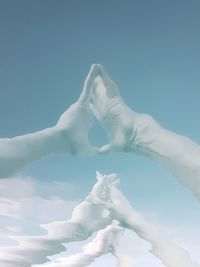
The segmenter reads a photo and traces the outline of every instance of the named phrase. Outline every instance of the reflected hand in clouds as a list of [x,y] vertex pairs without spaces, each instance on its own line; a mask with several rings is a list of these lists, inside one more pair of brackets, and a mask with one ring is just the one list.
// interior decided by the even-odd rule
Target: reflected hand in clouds
[[[97,172],[97,181],[88,196],[74,208],[71,218],[69,220],[57,221],[40,226],[47,230],[47,235],[23,236],[11,237],[18,242],[18,246],[6,247],[2,247],[0,255],[0,266],[7,267],[19,267],[24,266],[29,267],[33,264],[41,264],[49,261],[47,257],[48,256],[54,255],[66,250],[66,249],[63,243],[85,240],[91,236],[95,232],[105,228],[107,225],[111,224],[113,219],[110,215],[109,211],[105,209],[104,201],[110,201],[110,192],[109,185],[115,186],[117,177],[112,174],[103,176]],[[102,203],[95,203],[92,196],[102,201]]]
[[126,198],[123,194],[116,186],[117,185],[109,184],[109,190],[110,194],[109,194],[111,201],[104,201],[100,198],[99,201],[95,200],[97,204],[98,203],[103,205],[104,203],[106,209],[110,210],[110,216],[114,219],[120,222],[120,225],[125,228],[129,229],[133,231],[142,239],[148,242],[151,246],[150,252],[159,259],[167,267],[175,267],[179,266],[186,267],[199,267],[199,264],[194,261],[190,256],[188,252],[183,248],[179,246],[171,240],[166,235],[158,226],[153,224],[132,206],[130,202]]

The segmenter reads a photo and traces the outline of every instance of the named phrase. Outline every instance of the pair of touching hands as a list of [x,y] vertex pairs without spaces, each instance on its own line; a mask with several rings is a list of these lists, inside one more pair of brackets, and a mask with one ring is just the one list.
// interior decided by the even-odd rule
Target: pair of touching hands
[[85,80],[83,89],[79,98],[78,101],[73,104],[62,114],[57,123],[55,127],[62,132],[62,137],[66,139],[67,147],[66,152],[73,154],[86,154],[91,155],[98,154],[102,154],[105,152],[101,148],[99,149],[91,145],[88,138],[88,133],[94,117],[102,124],[102,120],[101,119],[105,117],[105,112],[110,104],[112,104],[113,98],[118,95],[118,91],[115,85],[109,77],[103,67],[99,64],[93,64]]

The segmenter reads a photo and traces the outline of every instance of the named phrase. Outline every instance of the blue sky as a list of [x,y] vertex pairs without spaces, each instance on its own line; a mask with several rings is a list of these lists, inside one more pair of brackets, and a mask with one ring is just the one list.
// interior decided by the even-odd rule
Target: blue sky
[[[169,0],[129,0],[122,1],[70,0],[66,1],[38,0],[0,0],[0,72],[1,76],[0,83],[0,137],[10,137],[36,131],[53,125],[65,109],[77,99],[82,89],[83,83],[91,63],[102,63],[118,85],[121,94],[127,104],[136,111],[149,113],[165,127],[190,137],[200,143],[200,126],[199,121],[200,107],[199,103],[200,95],[200,33],[200,2],[196,0],[187,1]],[[94,182],[96,169],[105,172],[117,172],[121,177],[121,188],[126,196],[133,202],[138,209],[157,222],[163,225],[176,228],[181,225],[189,233],[192,228],[196,229],[200,222],[199,205],[190,192],[177,182],[175,178],[164,169],[148,159],[134,155],[119,153],[104,157],[96,156],[92,158],[85,158],[66,155],[52,155],[24,169],[21,175],[34,177],[34,179],[51,183],[54,180],[70,183],[73,189],[68,194],[71,199],[80,198],[87,194]],[[106,137],[100,126],[95,123],[91,133],[91,139],[93,143],[99,145],[106,142]],[[193,242],[192,231],[188,238],[189,242]],[[95,266],[100,266],[98,261]]]

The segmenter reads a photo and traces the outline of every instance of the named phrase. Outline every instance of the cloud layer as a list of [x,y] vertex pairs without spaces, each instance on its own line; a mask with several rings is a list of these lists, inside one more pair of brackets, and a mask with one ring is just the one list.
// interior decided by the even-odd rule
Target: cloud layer
[[99,231],[95,239],[82,248],[82,252],[75,255],[70,256],[56,259],[58,262],[51,263],[46,265],[40,265],[46,267],[82,267],[87,266],[95,261],[95,259],[109,253],[113,254],[116,258],[118,267],[132,267],[133,263],[131,257],[124,254],[120,248],[119,244],[119,240],[124,230],[119,226],[117,222],[113,222],[110,226],[109,224],[105,229]]
[[200,265],[193,260],[191,258],[188,252],[184,249],[177,245],[168,238],[162,231],[159,227],[152,224],[141,214],[132,207],[129,202],[119,190],[115,187],[111,186],[110,195],[111,200],[112,204],[109,203],[105,204],[111,211],[112,216],[120,222],[123,227],[133,230],[136,234],[144,240],[150,243],[152,248],[151,248],[150,252],[154,255],[159,258],[164,265],[168,267],[174,267],[178,266],[187,267],[199,267]]
[[30,266],[33,264],[43,263],[48,261],[47,256],[53,255],[65,250],[65,246],[61,245],[64,243],[81,240],[85,240],[95,232],[107,226],[113,220],[105,210],[104,205],[98,204],[92,202],[94,196],[103,200],[108,200],[109,196],[107,190],[108,184],[115,183],[116,176],[111,175],[100,177],[97,176],[98,180],[92,190],[85,200],[75,207],[69,220],[55,221],[41,226],[47,230],[47,234],[32,236],[12,236],[13,239],[18,242],[17,246],[5,248],[1,248],[1,253],[0,262],[4,267]]
[[56,254],[66,249],[63,243],[81,240],[85,240],[95,232],[101,229],[96,239],[83,248],[83,252],[76,255],[65,258],[61,261],[52,263],[51,266],[65,266],[61,264],[71,261],[76,266],[86,266],[81,264],[88,264],[98,257],[110,252],[117,258],[119,267],[129,266],[132,261],[121,252],[118,245],[118,235],[121,231],[121,228],[117,226],[113,229],[111,227],[107,227],[114,219],[119,221],[122,227],[130,229],[136,233],[139,237],[148,242],[151,246],[150,252],[155,256],[161,260],[166,267],[173,267],[177,266],[188,267],[199,267],[199,265],[191,259],[187,251],[170,241],[158,226],[152,224],[141,214],[134,209],[116,186],[120,182],[115,174],[104,176],[97,173],[98,180],[89,194],[73,211],[70,219],[61,221],[55,221],[42,226],[47,230],[47,234],[31,236],[15,236],[14,239],[18,242],[18,246],[9,247],[5,248],[1,248],[1,252],[0,263],[6,267],[17,267],[30,266],[33,264],[41,264],[48,261],[48,256]]

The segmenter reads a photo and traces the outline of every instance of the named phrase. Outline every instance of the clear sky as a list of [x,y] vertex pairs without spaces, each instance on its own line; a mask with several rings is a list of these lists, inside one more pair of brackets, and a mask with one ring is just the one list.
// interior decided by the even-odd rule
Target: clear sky
[[[0,0],[0,123],[0,137],[10,137],[36,131],[53,125],[65,109],[77,99],[82,89],[84,80],[92,63],[101,63],[118,85],[121,94],[127,104],[136,111],[149,113],[163,126],[200,142],[200,126],[199,122],[200,106],[200,4],[199,0],[120,0],[56,0]],[[66,155],[52,155],[26,168],[20,175],[29,176],[39,183],[43,181],[44,185],[40,186],[40,193],[44,198],[49,196],[49,185],[56,180],[70,187],[65,196],[61,195],[62,191],[56,190],[57,196],[75,201],[85,196],[95,181],[95,170],[105,173],[116,172],[121,176],[121,189],[134,205],[149,218],[169,231],[176,241],[185,245],[194,257],[198,257],[196,250],[200,248],[198,224],[200,226],[200,206],[190,191],[178,183],[175,178],[160,166],[146,158],[134,155],[112,153],[105,157],[96,156],[92,158],[85,158]],[[103,144],[107,139],[101,127],[96,122],[91,131],[91,141],[97,145]],[[135,255],[138,249],[138,266],[148,266],[142,260],[143,245],[134,235],[131,240],[133,245],[130,254]],[[106,257],[90,266],[96,267],[101,266],[115,266],[112,258]],[[51,220],[63,218],[63,214],[55,213]],[[149,266],[163,266],[156,262]],[[72,250],[76,250],[75,245],[68,245]],[[23,221],[23,229],[29,229]],[[124,248],[128,244],[124,239]],[[34,230],[30,226],[29,233]],[[35,225],[41,222],[37,219]],[[141,251],[135,245],[141,246]]]

